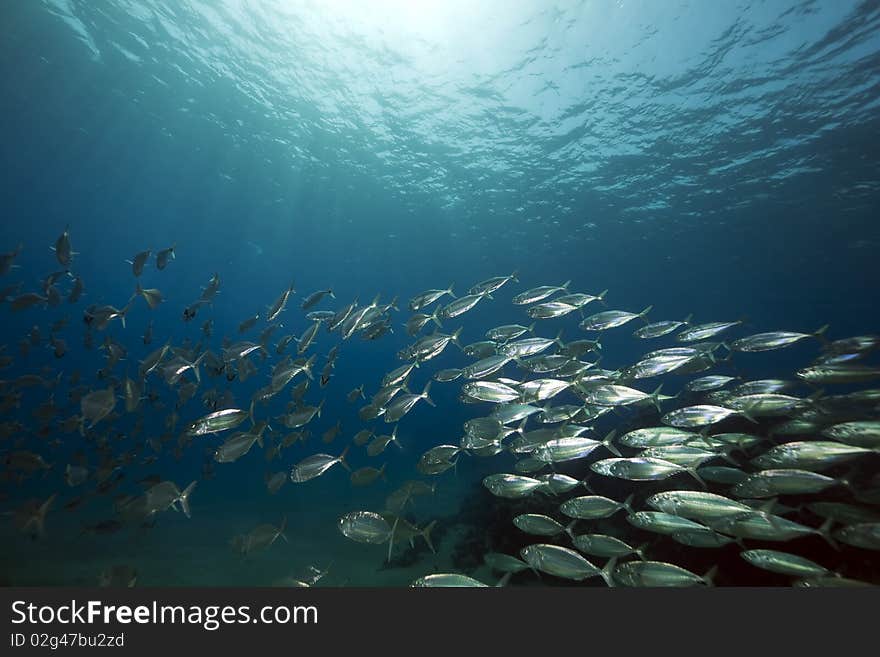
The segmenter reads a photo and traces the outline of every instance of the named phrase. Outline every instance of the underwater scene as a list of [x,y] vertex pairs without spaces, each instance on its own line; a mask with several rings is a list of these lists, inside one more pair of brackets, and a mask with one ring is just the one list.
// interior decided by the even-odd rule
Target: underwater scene
[[2,3],[0,141],[0,582],[6,586],[617,586],[871,586],[880,579],[880,1],[446,0],[12,0]]

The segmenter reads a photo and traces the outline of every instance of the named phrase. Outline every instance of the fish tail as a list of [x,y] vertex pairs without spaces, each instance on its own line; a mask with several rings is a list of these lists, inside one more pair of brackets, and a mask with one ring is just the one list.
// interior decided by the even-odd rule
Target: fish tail
[[817,530],[818,534],[836,551],[840,551],[840,547],[832,537],[830,533],[831,528],[834,522],[833,518],[829,517],[823,523]]
[[189,497],[198,482],[196,479],[187,486],[187,488],[179,495],[178,502],[180,503],[181,509],[188,519],[191,517],[191,513],[189,503]]
[[714,580],[717,575],[719,566],[715,565],[701,577],[707,586],[711,587],[715,587]]
[[628,514],[633,514],[634,512],[632,505],[635,493],[631,493],[624,501],[620,507],[626,510]]
[[662,413],[662,409],[659,401],[659,397],[663,384],[659,384],[654,391],[650,396],[651,401],[657,409],[658,413]]
[[350,446],[348,444],[338,458],[339,462],[348,472],[352,472],[351,468],[347,462],[345,458],[349,450]]
[[428,546],[432,553],[436,554],[436,551],[431,540],[430,534],[432,530],[436,524],[436,519],[427,524],[421,532],[421,534]]
[[403,446],[399,441],[397,437],[397,430],[399,425],[396,423],[391,435],[391,440],[399,449],[403,450]]
[[285,542],[289,543],[288,539],[284,532],[286,528],[287,522],[287,517],[285,513],[282,517],[282,520],[279,527],[278,535],[283,538]]
[[617,557],[612,557],[605,565],[599,573],[608,587],[615,587],[613,575],[618,559]]
[[748,420],[753,423],[758,424],[758,422],[752,414],[752,405],[745,405],[747,406],[740,411],[744,417]]
[[422,398],[433,407],[437,407],[433,400],[429,396],[429,392],[432,382],[431,380],[428,380],[421,394]]
[[394,540],[394,536],[397,526],[399,522],[399,517],[395,517],[395,520],[392,526],[392,530],[388,540],[389,544],[387,556],[387,561],[390,562]]
[[616,456],[620,458],[622,456],[617,447],[613,443],[614,438],[615,440],[617,434],[617,430],[611,430],[602,441],[602,445],[604,446]]
[[562,338],[564,331],[564,329],[560,329],[557,335],[554,339],[555,344],[562,350],[565,346],[563,342],[562,343]]
[[502,587],[506,586],[512,576],[512,572],[509,571],[503,575],[500,580],[496,583],[495,587]]
[[698,473],[696,467],[687,468],[688,473],[696,479],[701,485],[704,489],[708,490],[708,487],[706,483]]
[[597,295],[597,298],[604,307],[607,307],[607,303],[605,301],[605,297],[609,291],[610,290],[606,289]]

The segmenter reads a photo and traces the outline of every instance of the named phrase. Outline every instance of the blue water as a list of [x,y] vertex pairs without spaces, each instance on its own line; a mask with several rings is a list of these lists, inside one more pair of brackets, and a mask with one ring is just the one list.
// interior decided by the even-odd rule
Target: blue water
[[[338,454],[363,424],[344,394],[364,382],[369,396],[405,345],[406,302],[414,293],[454,283],[459,294],[482,279],[518,271],[518,279],[444,329],[463,327],[462,344],[478,341],[489,327],[528,319],[509,297],[529,287],[572,280],[571,290],[595,293],[608,288],[608,307],[637,311],[653,303],[652,319],[747,320],[747,332],[781,329],[809,332],[828,322],[830,339],[877,332],[880,229],[880,2],[473,2],[141,1],[22,0],[3,3],[0,75],[0,252],[25,246],[0,286],[22,281],[22,292],[39,290],[41,279],[60,268],[49,247],[68,224],[75,255],[71,269],[85,281],[86,294],[78,304],[2,313],[2,343],[14,362],[0,373],[5,381],[29,372],[64,377],[53,398],[62,419],[80,411],[66,402],[67,376],[78,370],[84,385],[97,390],[101,351],[84,349],[82,311],[89,304],[125,305],[136,284],[126,260],[141,250],[175,246],[176,257],[163,272],[151,260],[140,283],[163,290],[165,301],[153,312],[137,298],[125,323],[95,334],[96,348],[107,333],[129,350],[113,375],[135,374],[138,361],[164,341],[197,343],[203,320],[214,319],[213,351],[294,281],[297,292],[271,342],[308,327],[299,306],[302,296],[331,286],[336,294],[319,308],[399,296],[401,312],[391,314],[395,332],[375,341],[347,340],[328,387],[310,386],[307,403],[326,402],[307,446],[297,445],[269,465],[257,448],[236,464],[217,464],[192,495],[193,519],[166,511],[152,530],[70,540],[82,525],[113,516],[108,496],[72,514],[61,506],[78,492],[63,484],[63,468],[77,450],[94,450],[79,434],[38,436],[32,410],[48,399],[43,387],[23,389],[21,406],[2,418],[25,426],[1,447],[35,450],[54,466],[48,475],[3,481],[3,508],[14,511],[24,499],[59,494],[38,547],[9,526],[1,575],[11,583],[92,583],[104,565],[122,561],[140,569],[140,583],[269,583],[288,574],[286,567],[336,562],[329,581],[339,584],[397,584],[454,564],[429,554],[398,579],[382,568],[384,546],[351,546],[335,527],[338,515],[358,508],[380,510],[388,491],[416,474],[414,462],[431,445],[459,442],[462,421],[479,414],[458,402],[459,384],[432,384],[433,408],[420,403],[400,424],[401,451],[392,445],[378,461],[352,447],[351,467],[388,462],[390,483],[357,490],[338,466],[319,479],[268,496],[262,477],[319,450]],[[494,459],[462,459],[458,468],[437,478],[439,502],[420,500],[414,520],[454,519],[458,509],[480,505],[479,478],[513,467],[509,454]],[[260,571],[232,577],[228,538],[286,514],[289,535],[313,542],[269,548]],[[215,439],[197,439],[175,460],[172,439],[155,464],[130,463],[117,493],[138,493],[137,479],[156,472],[182,486],[199,477]],[[162,433],[177,394],[157,378],[148,383],[165,407],[143,406],[144,433],[132,439],[133,416],[112,423],[118,454]],[[752,377],[787,376],[817,355],[815,344],[736,361]],[[206,411],[199,398],[207,389],[231,389],[241,407],[268,378],[266,365],[245,384],[205,377],[194,399],[180,410],[176,434]],[[628,326],[606,334],[603,367],[624,367],[656,344],[636,343]],[[36,324],[45,344],[50,324],[63,316],[69,352],[58,360],[44,344],[19,356],[19,343]],[[180,317],[217,271],[222,291],[191,323]],[[452,348],[418,370],[411,388],[418,392],[434,370],[468,362]],[[572,318],[542,323],[539,334],[583,338]],[[316,377],[338,336],[321,331],[314,347]],[[257,416],[272,419],[290,399],[287,389]],[[327,447],[319,436],[339,419],[344,433]],[[148,321],[154,321],[153,344],[140,341]],[[256,340],[263,319],[243,338]]]

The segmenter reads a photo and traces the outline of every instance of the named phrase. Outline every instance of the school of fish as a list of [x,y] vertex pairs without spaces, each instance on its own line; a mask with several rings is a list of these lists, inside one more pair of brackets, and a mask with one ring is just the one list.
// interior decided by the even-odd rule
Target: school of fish
[[[0,297],[10,313],[34,313],[36,323],[17,345],[0,345],[0,367],[17,375],[0,380],[4,477],[7,484],[40,478],[58,484],[50,495],[20,503],[7,493],[1,498],[22,537],[43,538],[60,508],[73,513],[88,499],[105,498],[108,518],[84,530],[99,533],[152,524],[165,512],[192,514],[198,478],[179,483],[154,474],[137,481],[137,492],[118,493],[129,466],[160,464],[163,456],[211,446],[201,477],[250,455],[256,444],[279,469],[264,478],[269,496],[344,468],[353,487],[377,485],[385,476],[384,454],[411,413],[441,413],[431,396],[431,386],[455,386],[472,415],[450,440],[431,446],[412,462],[412,478],[388,495],[384,508],[355,508],[335,520],[340,539],[384,547],[376,558],[390,561],[395,547],[422,540],[432,552],[435,518],[413,515],[417,497],[430,498],[465,458],[495,459],[496,471],[484,478],[481,494],[497,503],[533,508],[514,517],[511,529],[529,540],[517,554],[486,552],[483,563],[501,579],[486,583],[462,572],[427,572],[411,586],[475,586],[596,581],[612,586],[676,587],[734,583],[717,566],[697,573],[664,557],[674,550],[738,550],[744,565],[788,578],[798,586],[852,586],[878,583],[850,576],[852,555],[873,563],[880,548],[880,389],[869,386],[880,378],[880,334],[830,338],[828,325],[803,332],[781,330],[752,332],[745,320],[728,317],[722,321],[656,320],[659,309],[649,306],[637,312],[610,308],[610,292],[572,292],[571,281],[520,289],[518,272],[477,282],[458,296],[454,284],[413,294],[405,308],[413,314],[404,321],[393,321],[399,300],[337,303],[333,289],[322,289],[299,298],[292,281],[281,281],[260,312],[245,318],[216,341],[213,318],[204,319],[198,343],[161,341],[150,321],[137,339],[153,349],[135,368],[126,361],[132,334],[125,320],[136,302],[152,311],[167,301],[159,289],[141,287],[145,267],[172,273],[177,245],[135,253],[129,261],[133,293],[116,306],[84,302],[89,291],[80,277],[69,225],[51,247],[58,266],[36,290],[24,290],[22,281],[3,286]],[[333,417],[321,433],[322,449],[310,445],[311,430],[320,422],[325,399],[314,399],[315,388],[327,389],[345,342],[356,336],[369,342],[393,334],[396,326],[404,327],[409,340],[385,374],[344,394],[348,404],[360,404],[356,430]],[[94,378],[60,367],[28,372],[28,352],[46,346],[61,364],[72,340],[80,340],[96,361]],[[765,352],[795,347],[813,355],[780,379],[750,378],[742,373]],[[231,549],[244,557],[288,540],[287,518],[230,538]],[[524,323],[478,328],[465,323],[472,308],[506,302],[522,313]],[[183,323],[209,313],[223,285],[216,272],[181,313]],[[619,364],[602,346],[608,332],[627,333],[645,352],[633,362]],[[99,575],[101,585],[134,586],[138,579],[135,569],[120,566]],[[800,545],[823,540],[839,558],[822,564],[803,555]],[[14,278],[23,244],[0,255],[0,278]],[[143,413],[164,412],[164,433],[147,437]],[[265,383],[248,399],[235,397],[234,386],[253,377]],[[288,585],[313,586],[328,572],[317,567]],[[74,438],[82,443],[68,463],[58,464],[56,455]],[[454,352],[458,367],[433,368],[432,359]],[[83,317],[78,331],[61,312],[76,306]],[[135,418],[123,450],[118,423]],[[329,340],[334,342],[319,364],[316,346]],[[47,323],[44,308],[57,311]],[[480,338],[464,345],[463,334]]]

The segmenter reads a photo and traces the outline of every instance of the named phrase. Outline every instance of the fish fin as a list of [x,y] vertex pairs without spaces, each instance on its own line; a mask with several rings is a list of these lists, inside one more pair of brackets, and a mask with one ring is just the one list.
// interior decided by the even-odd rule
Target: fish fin
[[632,502],[634,498],[635,494],[631,493],[624,501],[621,506],[630,515],[634,513],[634,510],[632,506]]
[[647,307],[637,315],[645,321],[648,314],[653,309],[653,305],[650,305]]
[[640,546],[635,549],[634,553],[642,560],[646,560],[644,551],[648,547],[649,543],[647,542]]

